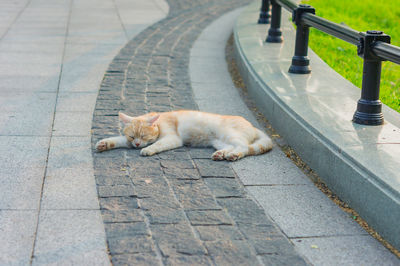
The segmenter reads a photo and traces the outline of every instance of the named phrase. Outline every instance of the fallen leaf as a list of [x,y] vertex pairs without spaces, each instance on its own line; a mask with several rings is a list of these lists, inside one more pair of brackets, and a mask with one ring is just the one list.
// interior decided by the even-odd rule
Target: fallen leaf
[[311,248],[316,249],[320,248],[316,245],[311,245]]

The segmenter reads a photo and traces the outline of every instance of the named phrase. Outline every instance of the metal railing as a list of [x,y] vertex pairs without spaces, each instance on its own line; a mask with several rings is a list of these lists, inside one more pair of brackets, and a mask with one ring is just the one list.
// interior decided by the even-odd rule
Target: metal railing
[[[364,59],[363,64],[363,73],[361,97],[358,102],[356,111],[353,117],[353,122],[358,124],[369,125],[382,125],[384,122],[382,111],[382,104],[379,99],[380,79],[381,75],[382,61],[388,60],[400,65],[400,47],[395,46],[390,44],[390,36],[385,34],[381,31],[377,31],[373,30],[365,32],[359,32],[348,27],[330,21],[315,15],[315,9],[311,6],[302,4],[298,5],[289,0],[262,0],[262,6],[258,23],[263,24],[270,24],[267,37],[265,42],[280,43],[283,41],[282,32],[280,29],[281,21],[281,9],[284,8],[292,13],[292,20],[296,25],[296,31],[295,50],[291,65],[289,69],[289,73],[300,74],[308,74],[312,72],[309,64],[308,51],[309,28],[313,27],[335,37],[357,46],[357,54]],[[273,8],[270,15],[270,4]]]

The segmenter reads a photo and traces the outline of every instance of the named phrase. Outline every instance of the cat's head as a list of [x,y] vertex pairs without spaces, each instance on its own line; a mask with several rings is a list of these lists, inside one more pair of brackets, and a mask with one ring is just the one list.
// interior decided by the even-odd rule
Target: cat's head
[[119,117],[122,122],[124,122],[125,126],[123,133],[134,148],[142,148],[147,146],[153,143],[158,139],[159,135],[159,128],[155,123],[160,115],[158,114],[136,117],[131,117],[120,112]]

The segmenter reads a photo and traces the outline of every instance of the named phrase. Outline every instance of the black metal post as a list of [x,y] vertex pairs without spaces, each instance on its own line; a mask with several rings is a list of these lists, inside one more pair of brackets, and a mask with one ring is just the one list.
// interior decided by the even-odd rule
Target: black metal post
[[309,31],[309,26],[302,22],[301,17],[304,12],[315,14],[315,9],[308,5],[299,5],[299,7],[293,11],[292,19],[295,23],[297,27],[296,31],[295,54],[292,59],[292,63],[289,69],[289,73],[302,74],[308,74],[312,71],[309,65],[308,49]]
[[279,43],[283,42],[282,33],[281,28],[280,30],[281,20],[281,6],[277,4],[274,0],[271,0],[272,5],[272,9],[271,24],[266,41],[267,42],[275,43]]
[[358,102],[356,111],[353,117],[353,122],[358,124],[367,125],[382,125],[384,122],[382,111],[382,104],[379,99],[381,68],[382,59],[378,57],[371,51],[376,41],[381,41],[386,43],[390,43],[390,36],[387,35],[380,31],[368,31],[363,33],[358,46],[358,55],[364,58],[363,69],[363,75],[361,97]]
[[270,16],[271,18],[270,11],[270,1],[268,0],[262,0],[262,5],[260,11],[260,16],[258,22],[258,24],[269,24],[270,22]]

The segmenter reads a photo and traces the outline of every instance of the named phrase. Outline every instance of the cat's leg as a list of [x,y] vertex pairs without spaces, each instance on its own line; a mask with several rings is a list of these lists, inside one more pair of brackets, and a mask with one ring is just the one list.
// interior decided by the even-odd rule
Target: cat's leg
[[231,137],[230,142],[233,147],[233,149],[228,152],[225,156],[225,159],[229,161],[235,161],[240,159],[248,155],[248,150],[249,152],[248,145],[248,144],[246,140],[242,138],[232,138]]
[[212,146],[217,150],[212,154],[211,159],[214,160],[224,160],[227,154],[232,151],[234,147],[231,145],[225,143],[225,142],[219,140],[215,140],[212,142]]
[[112,137],[103,139],[97,142],[96,146],[95,146],[97,151],[99,151],[99,152],[117,148],[125,147],[128,148],[132,147],[131,143],[127,140],[125,136],[115,136],[117,137]]
[[184,146],[183,145],[183,143],[180,137],[173,135],[169,135],[160,139],[151,145],[147,147],[142,149],[140,153],[143,156],[151,156],[160,152],[169,150]]

